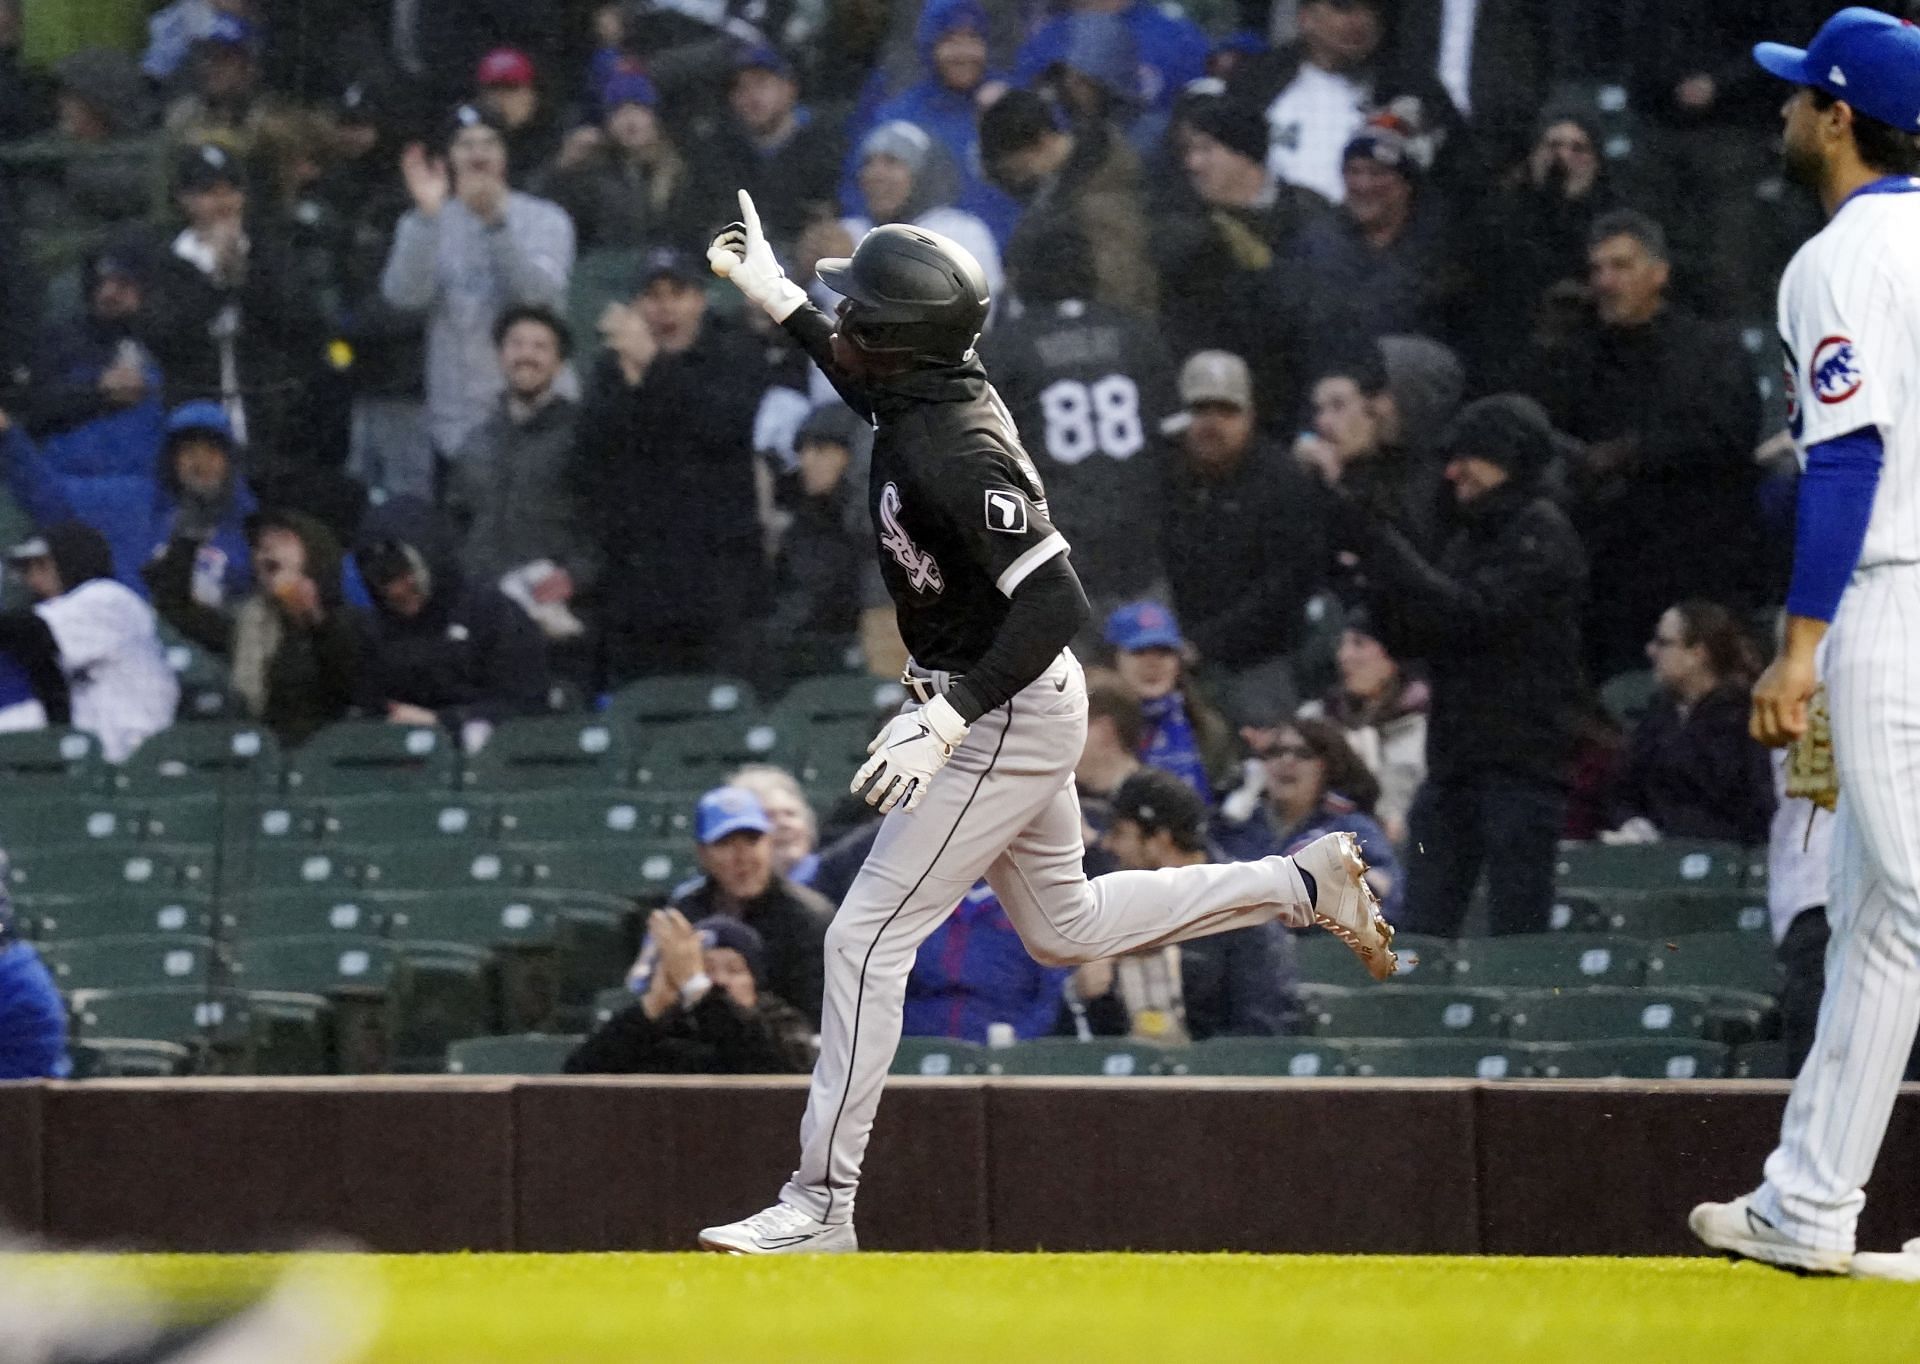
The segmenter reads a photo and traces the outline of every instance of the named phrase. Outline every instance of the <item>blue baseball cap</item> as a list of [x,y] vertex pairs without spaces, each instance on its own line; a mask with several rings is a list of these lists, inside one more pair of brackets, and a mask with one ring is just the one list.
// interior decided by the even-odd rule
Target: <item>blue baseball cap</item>
[[724,786],[708,792],[699,801],[696,814],[696,839],[703,846],[710,845],[734,833],[748,831],[765,834],[771,832],[773,827],[759,799],[751,792],[739,787]]
[[1183,649],[1185,643],[1172,612],[1157,602],[1141,601],[1120,606],[1108,617],[1104,636],[1107,643],[1122,651],[1135,652],[1152,648]]
[[203,44],[241,48],[250,48],[254,46],[257,35],[256,27],[250,22],[235,15],[222,13],[216,16],[195,41]]
[[732,68],[735,73],[751,69],[765,70],[790,79],[794,76],[792,66],[777,49],[765,42],[744,47],[734,58]]
[[605,83],[602,90],[602,109],[609,113],[622,105],[631,103],[654,109],[658,103],[658,94],[653,82],[644,74],[633,71],[620,71],[611,76]]
[[230,445],[234,439],[231,421],[225,408],[217,400],[201,399],[184,403],[175,408],[168,416],[165,423],[165,434],[170,437],[186,432],[207,433]]
[[1837,13],[1821,27],[1805,50],[1777,43],[1763,42],[1753,48],[1754,60],[1767,72],[1793,83],[1819,89],[1869,117],[1908,133],[1920,133],[1920,27],[1876,10],[1852,6]]

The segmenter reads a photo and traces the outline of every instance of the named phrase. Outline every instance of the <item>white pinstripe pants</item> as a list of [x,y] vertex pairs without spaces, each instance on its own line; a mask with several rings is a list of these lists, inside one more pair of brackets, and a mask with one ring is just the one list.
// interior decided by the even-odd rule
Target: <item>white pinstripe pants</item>
[[849,1221],[870,1130],[901,1032],[905,986],[917,949],[984,875],[1031,954],[1049,964],[1080,963],[1277,919],[1300,926],[1312,921],[1303,883],[1286,858],[1084,877],[1081,815],[1072,777],[1084,743],[1087,714],[1084,674],[1070,652],[1063,652],[1047,672],[1004,706],[980,718],[913,814],[888,815],[872,850],[828,930],[821,1047],[802,1124],[800,1161],[780,1200],[826,1221]]
[[1920,1019],[1920,564],[1863,569],[1851,583],[1832,631],[1825,670],[1842,793],[1835,821],[1828,912],[1832,933],[1825,961],[1826,981],[1813,1047],[1795,1082],[1783,1120],[1780,1144],[1768,1159],[1754,1207],[1787,1235],[1820,1248],[1851,1252],[1859,1213]]

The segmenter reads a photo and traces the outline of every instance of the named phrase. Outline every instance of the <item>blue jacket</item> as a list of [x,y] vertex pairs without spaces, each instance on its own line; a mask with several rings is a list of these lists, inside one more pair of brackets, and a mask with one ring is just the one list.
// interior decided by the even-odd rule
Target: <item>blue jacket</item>
[[1051,1034],[1061,1006],[1062,989],[1071,969],[1043,967],[1033,961],[992,891],[982,882],[969,891],[952,915],[922,944],[908,980],[904,1011],[903,1035],[956,1037],[985,1044],[991,1022],[1011,1023],[1020,1041]]
[[848,156],[839,193],[844,213],[854,217],[869,217],[858,179],[860,146],[867,133],[884,123],[900,119],[919,126],[944,146],[960,178],[954,206],[982,218],[1002,249],[1006,246],[1021,209],[1012,197],[986,179],[979,152],[978,113],[971,94],[961,95],[942,86],[933,71],[932,52],[939,38],[951,29],[966,24],[985,31],[985,21],[976,0],[928,0],[916,27],[916,46],[928,77],[889,99],[874,101],[878,88],[869,82],[848,129]]
[[1383,912],[1390,921],[1396,920],[1405,894],[1404,875],[1391,841],[1379,823],[1338,795],[1328,795],[1318,810],[1292,829],[1280,830],[1265,806],[1242,824],[1216,818],[1213,833],[1226,855],[1237,860],[1251,860],[1271,855],[1292,855],[1316,839],[1330,833],[1349,832],[1355,835],[1374,878],[1376,893],[1382,880],[1389,886],[1380,897]]
[[[252,590],[251,547],[244,524],[258,508],[258,502],[245,477],[235,472],[229,508],[211,536],[196,551],[194,571],[197,581],[203,573],[218,581],[221,606],[235,606]],[[177,487],[164,468],[156,480],[147,547],[136,568],[159,556],[168,546],[178,506]],[[121,569],[116,556],[116,571]]]
[[[1138,82],[1140,96],[1146,108],[1164,113],[1169,112],[1185,85],[1205,75],[1211,46],[1203,30],[1189,20],[1171,17],[1146,0],[1137,0],[1118,16],[1133,35],[1139,67]],[[1071,15],[1044,24],[1022,47],[1015,60],[1015,81],[1022,86],[1032,86],[1052,65],[1066,58],[1071,30]]]
[[47,968],[32,946],[0,934],[0,1080],[63,1078],[71,1071],[67,1048],[65,1004]]

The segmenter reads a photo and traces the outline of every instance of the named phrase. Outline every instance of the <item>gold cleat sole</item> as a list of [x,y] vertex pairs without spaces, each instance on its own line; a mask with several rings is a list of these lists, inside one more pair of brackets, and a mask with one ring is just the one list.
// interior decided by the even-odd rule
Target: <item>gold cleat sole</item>
[[1317,911],[1314,915],[1315,921],[1347,946],[1361,961],[1374,980],[1383,982],[1398,971],[1398,959],[1392,948],[1394,929],[1381,912],[1377,898],[1365,878],[1368,868],[1354,836],[1348,833],[1337,834],[1345,867],[1364,898],[1372,930],[1379,942],[1370,944],[1352,929]]

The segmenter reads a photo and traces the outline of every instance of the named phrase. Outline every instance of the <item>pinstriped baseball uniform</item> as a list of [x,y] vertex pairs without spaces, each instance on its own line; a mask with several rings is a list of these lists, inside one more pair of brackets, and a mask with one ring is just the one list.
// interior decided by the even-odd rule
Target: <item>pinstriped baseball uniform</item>
[[1787,369],[1791,428],[1801,451],[1872,426],[1883,440],[1884,459],[1862,553],[1827,639],[1826,674],[1841,795],[1834,826],[1825,991],[1813,1048],[1797,1079],[1754,1208],[1789,1237],[1823,1249],[1852,1251],[1858,1214],[1920,1018],[1920,178],[1888,177],[1859,191],[1795,257],[1780,285],[1780,325]]

